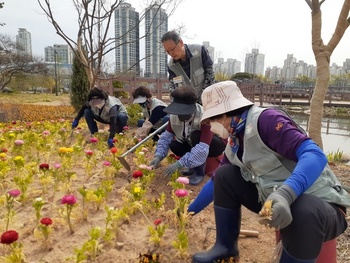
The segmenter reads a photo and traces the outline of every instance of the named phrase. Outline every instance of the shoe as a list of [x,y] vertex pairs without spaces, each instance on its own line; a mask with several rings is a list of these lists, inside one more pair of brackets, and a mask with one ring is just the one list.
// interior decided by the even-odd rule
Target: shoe
[[206,162],[203,163],[203,164],[199,166],[194,168],[194,170],[193,174],[189,176],[189,184],[194,186],[200,184],[203,180],[204,179]]
[[182,167],[181,174],[184,176],[188,176],[193,174],[195,170],[195,168],[190,168],[184,167],[183,169]]

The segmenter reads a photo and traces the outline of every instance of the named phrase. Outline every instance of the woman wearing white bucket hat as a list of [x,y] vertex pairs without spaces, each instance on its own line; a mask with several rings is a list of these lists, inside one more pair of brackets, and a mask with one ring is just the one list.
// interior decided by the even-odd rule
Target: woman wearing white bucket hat
[[[283,246],[280,262],[287,263],[296,263],[301,262],[308,263],[315,262],[321,250],[323,242],[334,239],[346,230],[347,224],[345,217],[346,207],[350,207],[349,196],[327,164],[327,159],[324,153],[286,113],[277,109],[257,107],[243,96],[235,82],[231,81],[225,81],[211,85],[202,93],[202,100],[204,111],[201,121],[211,125],[212,131],[228,139],[224,157],[219,168],[215,171],[214,188],[214,208],[216,224],[216,243],[210,250],[193,255],[193,262],[202,263],[207,263],[232,257],[239,259],[238,241],[241,219],[241,205],[258,214],[266,204],[271,204],[271,213],[261,222],[280,230]],[[212,193],[200,193],[195,202],[202,205],[198,211],[210,202]],[[214,182],[210,180],[208,184]]]

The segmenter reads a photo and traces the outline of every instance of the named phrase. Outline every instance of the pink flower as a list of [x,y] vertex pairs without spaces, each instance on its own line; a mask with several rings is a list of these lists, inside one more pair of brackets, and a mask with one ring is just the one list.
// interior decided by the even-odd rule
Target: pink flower
[[123,130],[129,130],[130,129],[129,126],[125,126],[124,125]]
[[5,244],[10,244],[16,241],[17,241],[19,236],[17,232],[13,230],[9,230],[5,232],[1,235],[1,239],[0,243]]
[[56,162],[53,166],[55,167],[53,168],[59,169],[61,166],[61,164],[57,163]]
[[189,184],[189,178],[185,177],[179,177],[175,180],[178,182],[182,184],[186,184],[185,185]]
[[175,192],[176,196],[179,197],[186,197],[188,195],[188,191],[184,189],[177,189]]
[[98,138],[94,137],[92,137],[91,139],[90,137],[90,142],[93,143],[97,143],[98,142]]
[[140,164],[139,167],[140,169],[151,170],[154,168],[151,166],[149,166],[145,164]]
[[12,189],[14,190],[9,190],[8,193],[9,195],[15,198],[16,197],[20,195],[21,194],[20,190],[16,189]]
[[47,217],[43,218],[40,220],[40,223],[47,226],[52,224],[53,222],[54,221],[50,218],[45,218]]
[[24,141],[22,140],[15,140],[14,143],[16,146],[20,146],[24,144]]
[[144,147],[140,150],[144,152],[149,152],[148,148]]
[[50,131],[46,130],[42,132],[42,135],[46,136],[50,135]]
[[73,205],[75,204],[77,200],[75,196],[73,195],[65,195],[61,200],[61,204]]
[[104,161],[103,164],[105,166],[111,166],[111,163],[108,161]]

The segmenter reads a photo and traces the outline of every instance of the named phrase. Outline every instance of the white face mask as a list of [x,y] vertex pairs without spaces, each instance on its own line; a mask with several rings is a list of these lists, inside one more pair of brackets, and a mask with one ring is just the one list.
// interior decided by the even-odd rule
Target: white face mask
[[210,129],[211,131],[219,136],[224,139],[228,139],[229,135],[229,133],[223,125],[224,124],[215,121],[210,123],[211,128]]
[[105,105],[105,101],[103,101],[95,106],[98,107],[96,108],[100,109]]

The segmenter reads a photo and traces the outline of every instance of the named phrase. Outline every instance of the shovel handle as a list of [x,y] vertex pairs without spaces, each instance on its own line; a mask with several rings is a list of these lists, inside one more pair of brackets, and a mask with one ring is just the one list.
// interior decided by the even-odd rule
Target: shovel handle
[[148,140],[163,129],[168,125],[169,121],[165,123],[156,130],[150,134],[142,140],[139,142],[134,146],[120,156],[120,157],[124,157],[131,152],[132,152],[138,147]]

